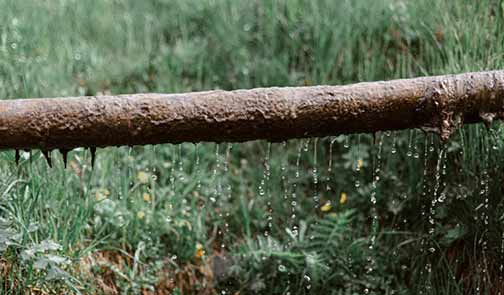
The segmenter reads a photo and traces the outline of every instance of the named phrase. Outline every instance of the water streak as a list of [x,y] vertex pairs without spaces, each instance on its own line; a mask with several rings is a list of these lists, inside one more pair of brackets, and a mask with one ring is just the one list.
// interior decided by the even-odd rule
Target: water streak
[[372,189],[370,197],[371,205],[371,216],[372,220],[371,227],[371,236],[369,244],[370,255],[368,256],[367,261],[366,272],[369,274],[373,272],[376,266],[376,261],[374,258],[374,252],[376,244],[376,240],[379,230],[378,214],[377,205],[377,191],[378,183],[380,179],[381,171],[381,162],[383,142],[383,136],[384,135],[380,134],[378,140],[378,150],[376,154],[376,158],[373,164],[373,170]]

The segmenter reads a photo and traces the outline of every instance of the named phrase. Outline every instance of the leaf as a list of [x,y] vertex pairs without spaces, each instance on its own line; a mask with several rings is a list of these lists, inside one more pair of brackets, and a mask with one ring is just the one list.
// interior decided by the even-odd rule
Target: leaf
[[19,241],[22,237],[21,233],[16,230],[13,226],[12,221],[8,220],[9,219],[0,218],[0,252],[2,252],[6,250],[9,246]]
[[264,290],[266,287],[266,283],[265,285],[264,279],[262,279],[260,274],[255,277],[250,286],[250,288],[253,292],[257,293]]
[[38,252],[42,252],[51,250],[54,251],[61,250],[62,248],[62,246],[58,243],[52,240],[46,239],[40,243],[33,245],[36,247],[37,251]]
[[466,228],[462,226],[457,226],[453,228],[448,230],[442,238],[441,243],[445,245],[449,245],[458,240],[462,238],[467,232]]
[[30,226],[29,224],[27,231],[28,229],[29,234],[30,233],[36,232],[39,228],[39,224],[37,223],[30,223]]
[[56,255],[55,255],[50,254],[46,255],[47,260],[51,263],[58,265],[66,265],[70,264],[71,261],[68,258]]
[[23,261],[29,260],[34,258],[35,256],[35,250],[33,249],[26,249],[28,250],[23,250],[21,254],[21,257]]
[[48,268],[48,266],[54,267],[62,265],[66,265],[70,264],[70,260],[68,258],[55,255],[48,254],[35,260],[33,267],[36,269],[44,270]]
[[52,266],[49,270],[46,277],[47,280],[53,280],[66,279],[70,277],[70,275],[66,272],[60,268],[55,266]]
[[33,265],[34,268],[40,270],[44,270],[48,268],[49,262],[45,257],[41,257],[41,258],[36,259]]

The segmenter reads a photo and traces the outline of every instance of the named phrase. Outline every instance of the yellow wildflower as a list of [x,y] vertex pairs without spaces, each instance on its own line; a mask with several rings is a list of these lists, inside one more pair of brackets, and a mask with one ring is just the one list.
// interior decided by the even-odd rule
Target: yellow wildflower
[[360,169],[363,167],[363,160],[362,159],[358,159],[357,162],[357,168]]
[[327,212],[331,210],[332,209],[332,205],[330,201],[328,201],[319,209],[323,212]]
[[143,211],[139,211],[137,214],[137,218],[139,219],[143,219],[145,216],[145,212]]
[[95,195],[96,201],[101,201],[107,198],[110,194],[109,190],[104,188],[101,188],[97,190],[96,191]]
[[145,202],[149,202],[151,201],[151,197],[150,194],[146,193],[143,193],[143,199]]
[[143,184],[147,184],[149,181],[149,174],[147,172],[141,171],[139,173],[138,171],[137,177],[138,181]]
[[196,250],[194,256],[196,259],[200,259],[205,255],[205,251],[203,245],[199,243],[197,243],[196,246]]
[[344,192],[342,192],[340,196],[340,204],[345,204],[347,201],[347,194]]

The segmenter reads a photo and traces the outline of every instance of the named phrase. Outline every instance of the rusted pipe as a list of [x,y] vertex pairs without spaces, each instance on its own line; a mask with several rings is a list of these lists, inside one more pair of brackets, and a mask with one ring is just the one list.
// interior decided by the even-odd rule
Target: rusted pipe
[[226,91],[214,91],[174,94],[139,94],[111,96],[0,100],[0,149],[35,149],[48,150],[57,149],[68,150],[78,147],[95,147],[209,141],[218,142],[240,142],[259,139],[279,141],[291,138],[314,137],[353,133],[367,133],[385,130],[420,128],[437,132],[445,139],[464,122],[490,121],[494,118],[501,118],[504,110],[504,71],[491,71],[388,81],[336,86],[292,87]]

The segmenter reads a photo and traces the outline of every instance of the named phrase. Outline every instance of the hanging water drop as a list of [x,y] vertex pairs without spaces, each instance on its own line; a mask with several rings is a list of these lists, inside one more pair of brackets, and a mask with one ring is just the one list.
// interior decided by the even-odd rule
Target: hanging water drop
[[308,152],[309,148],[309,144],[311,140],[310,139],[306,139],[304,142],[303,149],[304,152]]
[[343,147],[347,149],[350,147],[350,137],[348,134],[345,138],[345,141]]
[[392,146],[391,151],[392,154],[396,154],[397,150],[397,138],[396,131],[394,131],[393,134],[393,142]]
[[411,131],[410,129],[409,135],[408,148],[407,152],[407,156],[410,157],[413,155],[412,148],[413,138],[415,130]]
[[64,167],[66,170],[67,166],[67,158],[69,150],[65,149],[61,149],[60,152],[61,152],[64,164]]
[[183,182],[185,179],[184,173],[183,158],[183,145],[181,144],[179,144],[178,149],[178,169],[179,181]]
[[15,162],[17,166],[19,165],[20,157],[20,153],[18,149],[16,149],[15,152]]
[[200,157],[200,153],[199,151],[200,145],[201,144],[197,143],[194,145],[195,151],[195,174],[197,181],[196,187],[196,191],[200,192],[201,188],[201,176]]
[[91,159],[91,167],[93,170],[95,163],[96,151],[96,147],[90,147]]

